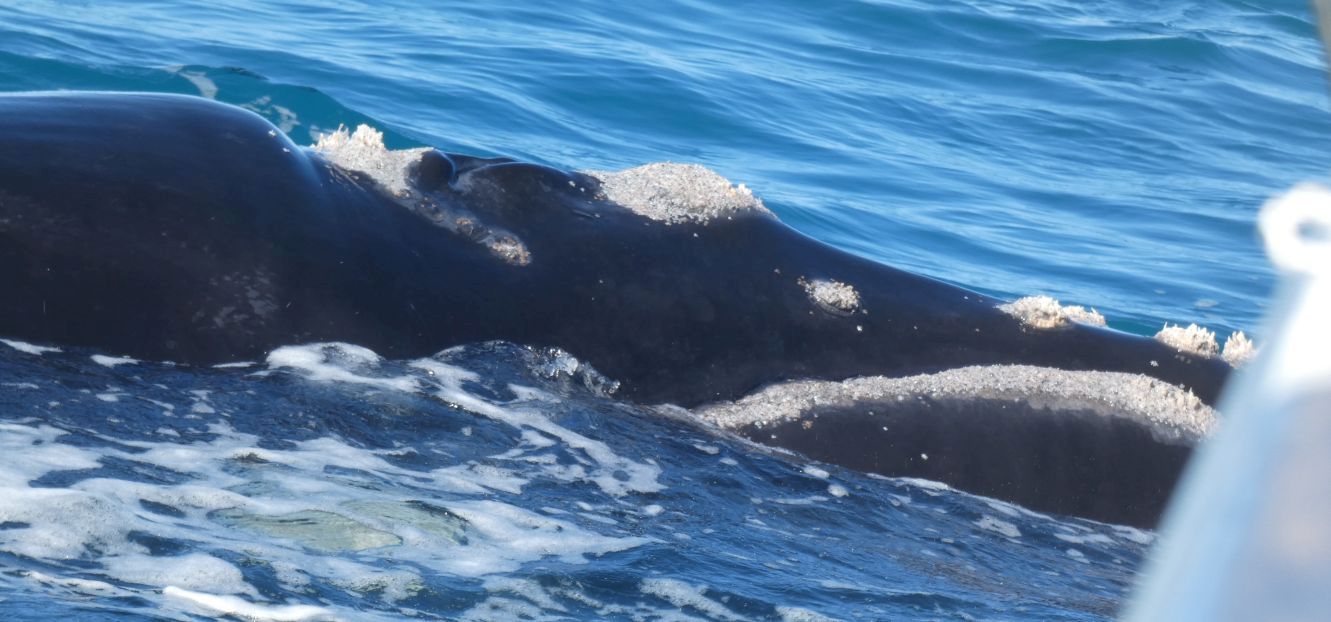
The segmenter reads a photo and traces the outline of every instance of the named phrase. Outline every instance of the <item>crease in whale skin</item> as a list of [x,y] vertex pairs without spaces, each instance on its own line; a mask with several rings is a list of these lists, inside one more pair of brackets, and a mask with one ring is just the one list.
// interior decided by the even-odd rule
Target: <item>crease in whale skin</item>
[[[0,96],[0,274],[13,294],[0,303],[0,335],[37,343],[90,347],[137,358],[207,365],[256,358],[281,345],[318,341],[352,342],[392,358],[430,355],[451,346],[495,339],[565,349],[622,384],[621,395],[638,402],[695,405],[738,398],[769,383],[805,378],[835,380],[868,375],[899,376],[976,365],[1014,364],[1143,374],[1191,391],[1213,404],[1230,370],[1218,359],[1186,354],[1151,339],[1081,324],[1034,330],[997,308],[1001,301],[839,251],[792,230],[764,210],[727,210],[712,218],[654,219],[608,199],[599,177],[502,159],[488,160],[430,151],[410,173],[414,204],[310,149],[294,145],[266,120],[248,111],[201,98],[159,94],[44,93]],[[810,283],[833,283],[855,292],[854,304],[835,308],[812,299]],[[510,235],[522,245],[526,261],[505,261],[482,233]],[[437,227],[430,214],[475,220]]]

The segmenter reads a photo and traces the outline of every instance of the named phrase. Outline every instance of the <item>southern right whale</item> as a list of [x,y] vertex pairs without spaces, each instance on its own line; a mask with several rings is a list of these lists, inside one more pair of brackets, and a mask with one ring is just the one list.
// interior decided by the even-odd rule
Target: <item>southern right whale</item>
[[[350,341],[391,357],[425,356],[454,345],[491,340],[563,348],[622,384],[622,395],[634,401],[688,406],[738,399],[768,384],[804,379],[839,380],[864,376],[897,377],[975,366],[1016,365],[1149,376],[1213,403],[1231,370],[1221,359],[1183,351],[1152,339],[1073,321],[1056,311],[1043,328],[1000,308],[1004,301],[836,250],[785,226],[749,192],[698,166],[652,165],[615,173],[577,173],[503,159],[484,159],[426,149],[387,151],[371,132],[333,135],[319,150],[298,147],[257,114],[206,99],[162,94],[42,93],[0,97],[0,337],[99,349],[140,358],[201,365],[256,358],[281,345],[317,341]],[[858,465],[831,448],[824,459]]]

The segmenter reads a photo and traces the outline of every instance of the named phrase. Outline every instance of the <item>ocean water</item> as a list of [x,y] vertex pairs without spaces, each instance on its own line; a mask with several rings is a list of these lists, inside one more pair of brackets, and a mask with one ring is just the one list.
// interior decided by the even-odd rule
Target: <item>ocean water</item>
[[[610,3],[500,2],[11,2],[0,5],[0,91],[80,89],[193,93],[254,109],[304,145],[341,125],[369,124],[386,132],[389,145],[510,156],[568,169],[618,169],[656,161],[699,162],[754,190],[780,218],[806,234],[869,258],[1006,298],[1041,293],[1101,310],[1114,328],[1151,335],[1167,321],[1256,334],[1274,278],[1255,235],[1254,216],[1265,198],[1299,181],[1323,176],[1331,143],[1323,59],[1306,3],[1293,1],[773,2],[665,2],[639,8]],[[708,435],[685,422],[616,400],[574,356],[502,344],[477,344],[415,361],[387,361],[352,345],[293,345],[247,367],[203,370],[119,360],[72,348],[50,352],[0,345],[0,609],[3,619],[198,619],[226,613],[256,619],[623,619],[668,620],[976,619],[1103,620],[1117,612],[1155,535],[1128,528],[1040,514],[921,481],[876,478]]]

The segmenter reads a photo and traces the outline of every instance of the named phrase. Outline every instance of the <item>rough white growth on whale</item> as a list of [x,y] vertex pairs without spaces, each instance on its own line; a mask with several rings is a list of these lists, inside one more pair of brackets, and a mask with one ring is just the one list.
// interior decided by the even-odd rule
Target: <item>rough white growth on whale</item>
[[1208,357],[1214,357],[1220,355],[1220,349],[1213,331],[1207,329],[1194,324],[1189,324],[1186,328],[1176,325],[1165,324],[1163,328],[1155,335],[1155,339],[1180,351]]
[[1074,371],[1030,366],[1002,365],[967,367],[894,379],[878,376],[855,378],[844,381],[794,381],[770,386],[734,402],[717,403],[697,409],[694,413],[705,421],[730,430],[750,425],[765,425],[798,419],[818,409],[834,408],[879,401],[895,401],[929,395],[930,399],[1014,399],[1043,404],[1059,404],[1066,409],[1078,409],[1133,420],[1147,427],[1156,438],[1164,442],[1194,443],[1210,433],[1216,423],[1216,412],[1191,393],[1145,375],[1110,372]]
[[[320,137],[312,149],[337,167],[366,175],[385,192],[400,200],[421,200],[421,195],[412,188],[408,177],[412,168],[430,148],[415,148],[396,150],[388,150],[383,141],[383,133],[363,124],[352,133],[342,125],[334,132]],[[465,210],[446,207],[434,201],[424,200],[412,208],[435,224],[451,231],[463,233],[507,262],[516,265],[529,265],[533,259],[524,242],[510,232],[488,225],[475,215]],[[459,181],[459,189],[473,191],[467,177]]]
[[860,294],[853,286],[843,282],[827,279],[806,279],[801,277],[797,282],[803,287],[810,298],[815,302],[845,313],[851,313],[858,310],[860,306]]
[[418,161],[428,148],[390,150],[385,147],[382,133],[362,123],[352,132],[342,125],[335,131],[320,137],[312,149],[338,167],[367,175],[388,192],[396,196],[407,196],[410,192],[407,176],[408,168]]
[[1238,367],[1248,362],[1256,353],[1256,346],[1241,330],[1233,333],[1227,338],[1223,348],[1222,358],[1233,367]]
[[605,198],[650,219],[670,224],[677,224],[689,222],[702,223],[743,213],[754,213],[776,218],[743,183],[736,186],[723,176],[701,165],[663,162],[644,165],[616,172],[587,171],[587,174],[598,179]]
[[1106,326],[1105,317],[1093,309],[1088,310],[1081,306],[1070,305],[1064,306],[1057,300],[1049,296],[1040,295],[1024,297],[1016,301],[998,306],[999,309],[1019,319],[1025,324],[1034,328],[1047,329],[1059,327],[1071,322],[1099,326]]

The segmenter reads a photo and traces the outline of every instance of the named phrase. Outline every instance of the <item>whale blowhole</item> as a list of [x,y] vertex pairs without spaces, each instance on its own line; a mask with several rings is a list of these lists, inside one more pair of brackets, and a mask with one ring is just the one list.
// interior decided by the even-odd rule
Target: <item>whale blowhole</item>
[[[472,240],[506,263],[516,266],[528,266],[532,260],[532,254],[521,238],[507,230],[484,223],[475,213],[438,200],[440,196],[420,190],[412,178],[420,176],[420,163],[428,161],[427,156],[439,153],[428,147],[393,150],[386,148],[383,132],[361,123],[353,132],[342,126],[333,132],[320,137],[312,149],[338,168],[368,176],[375,185],[396,202],[412,210],[435,225]],[[429,179],[426,183],[431,186],[449,185],[453,173],[450,167],[447,179]]]

